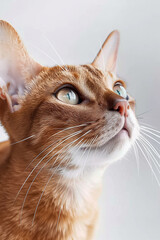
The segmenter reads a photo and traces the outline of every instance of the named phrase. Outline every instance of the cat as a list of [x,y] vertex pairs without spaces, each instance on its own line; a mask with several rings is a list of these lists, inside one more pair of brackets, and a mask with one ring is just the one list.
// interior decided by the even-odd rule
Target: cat
[[28,54],[18,34],[10,24],[1,19],[0,24],[0,120],[9,135],[9,141],[0,144],[0,240],[89,240],[93,239],[98,217],[98,200],[101,190],[102,177],[105,170],[109,165],[123,157],[139,136],[139,125],[135,113],[135,101],[127,92],[125,82],[116,75],[116,66],[119,43],[119,33],[116,29],[108,37],[93,62],[89,64],[74,66],[67,65],[50,67],[45,67],[34,61]]

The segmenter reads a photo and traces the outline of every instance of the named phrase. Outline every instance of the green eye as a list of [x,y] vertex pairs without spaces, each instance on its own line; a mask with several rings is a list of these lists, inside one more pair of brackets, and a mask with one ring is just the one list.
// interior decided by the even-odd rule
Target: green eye
[[126,89],[120,84],[122,83],[118,83],[114,85],[116,86],[113,87],[114,92],[120,96],[128,100],[128,97]]
[[57,96],[56,94],[57,99],[58,99],[63,102],[68,104],[75,105],[79,103],[79,97],[77,93],[75,91],[71,89],[66,87],[67,88],[64,88],[58,91]]

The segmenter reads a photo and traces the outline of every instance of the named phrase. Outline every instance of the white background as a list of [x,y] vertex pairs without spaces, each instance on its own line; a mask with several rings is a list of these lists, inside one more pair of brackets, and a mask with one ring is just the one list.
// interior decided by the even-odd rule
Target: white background
[[[137,106],[137,115],[147,111],[143,116],[142,121],[146,122],[155,127],[160,129],[160,48],[160,4],[159,0],[136,0],[132,1],[126,0],[83,0],[79,1],[71,0],[66,1],[42,0],[30,0],[26,1],[22,0],[0,0],[0,18],[9,21],[17,30],[23,39],[30,53],[42,64],[52,66],[56,63],[60,64],[62,63],[50,46],[45,36],[50,40],[66,64],[73,64],[90,63],[94,58],[107,35],[114,29],[118,29],[121,34],[121,42],[118,63],[118,69],[119,75],[127,81],[129,92],[136,98]],[[103,191],[100,203],[100,221],[97,240],[160,240],[160,189],[145,159],[140,154],[140,168],[138,173],[135,157],[132,150],[124,159],[116,163],[109,168],[104,177]],[[7,139],[1,127],[0,132],[0,141]],[[156,176],[159,177],[158,171]]]

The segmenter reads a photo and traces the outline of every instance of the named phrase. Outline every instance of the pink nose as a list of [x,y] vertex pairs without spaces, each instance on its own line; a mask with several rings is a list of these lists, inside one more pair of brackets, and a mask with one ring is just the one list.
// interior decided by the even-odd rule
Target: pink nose
[[118,101],[113,108],[113,109],[118,111],[122,116],[128,117],[128,113],[129,105],[127,101],[125,100],[121,100],[123,101]]

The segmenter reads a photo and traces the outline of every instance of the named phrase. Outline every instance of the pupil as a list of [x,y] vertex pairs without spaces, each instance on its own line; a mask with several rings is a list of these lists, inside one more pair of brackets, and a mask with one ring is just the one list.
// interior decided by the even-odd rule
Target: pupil
[[121,95],[119,90],[117,90],[118,94]]
[[70,101],[70,93],[67,93],[67,96]]

